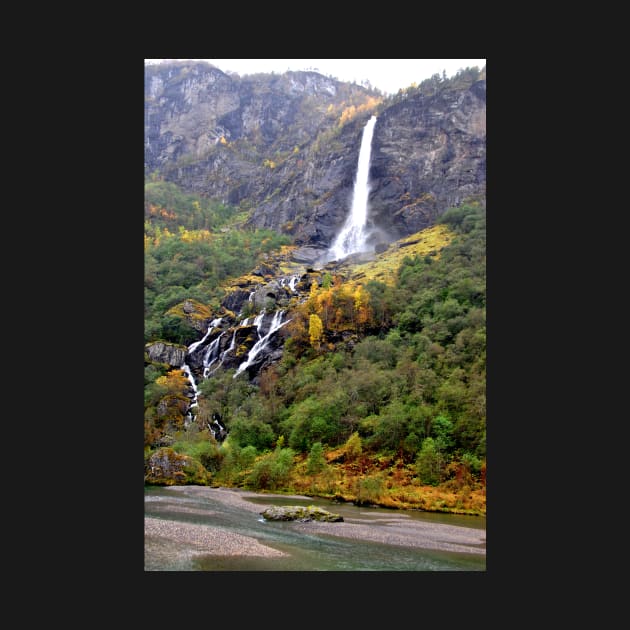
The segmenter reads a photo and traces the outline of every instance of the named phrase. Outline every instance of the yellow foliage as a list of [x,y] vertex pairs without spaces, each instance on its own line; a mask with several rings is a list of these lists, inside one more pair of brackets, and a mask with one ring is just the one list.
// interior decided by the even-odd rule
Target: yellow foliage
[[317,349],[320,347],[321,342],[323,334],[323,325],[321,320],[318,315],[312,313],[309,317],[309,339],[312,346]]
[[359,284],[356,288],[353,295],[354,299],[354,306],[356,313],[356,323],[361,326],[367,323],[371,316],[371,310],[369,306],[369,293]]
[[440,250],[451,242],[454,235],[446,225],[439,224],[399,240],[394,243],[384,252],[376,256],[375,260],[366,263],[358,264],[353,267],[351,278],[348,283],[352,285],[357,285],[359,281],[363,283],[373,280],[379,281],[390,285],[394,283],[396,271],[405,257],[422,256],[435,252],[435,258],[438,259]]
[[338,124],[339,127],[351,120],[361,113],[371,111],[380,103],[382,99],[373,97],[368,97],[366,101],[358,106],[353,105],[347,106],[342,112]]
[[185,242],[204,241],[209,241],[213,240],[213,234],[208,230],[188,230],[180,226],[180,236],[181,240]]
[[329,327],[330,323],[330,319],[333,311],[333,290],[330,288],[320,291],[315,297],[315,309],[317,313],[322,319],[325,327]]
[[356,115],[357,111],[356,106],[352,105],[347,107],[343,110],[339,120],[339,126],[341,126],[350,120]]
[[186,390],[188,386],[188,381],[183,372],[179,369],[169,371],[166,375],[161,376],[156,379],[157,384],[166,388],[169,395],[183,394]]

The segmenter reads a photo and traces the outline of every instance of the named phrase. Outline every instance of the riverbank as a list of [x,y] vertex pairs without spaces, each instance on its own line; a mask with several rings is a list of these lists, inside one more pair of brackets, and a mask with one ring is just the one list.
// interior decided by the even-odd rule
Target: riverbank
[[[291,528],[306,535],[321,535],[398,546],[440,551],[485,555],[485,530],[412,519],[406,514],[398,514],[393,509],[391,515],[380,515],[378,524],[374,525],[374,518],[344,518],[344,522],[336,523],[316,522],[290,523]],[[145,570],[157,570],[151,567],[159,565],[159,558],[174,544],[180,548],[184,546],[188,555],[237,556],[271,558],[287,557],[286,553],[260,542],[255,538],[243,535],[219,526],[214,526],[161,518],[145,517],[145,557],[153,558],[154,565],[145,561]],[[292,500],[308,501],[309,497],[297,495],[262,494],[239,489],[215,488],[196,486],[173,486],[168,490],[186,498],[201,500],[205,499],[258,515],[276,499],[281,498],[288,506]],[[184,515],[193,516],[199,510],[191,500],[190,506],[178,506],[178,511]],[[204,516],[212,513],[204,510]]]

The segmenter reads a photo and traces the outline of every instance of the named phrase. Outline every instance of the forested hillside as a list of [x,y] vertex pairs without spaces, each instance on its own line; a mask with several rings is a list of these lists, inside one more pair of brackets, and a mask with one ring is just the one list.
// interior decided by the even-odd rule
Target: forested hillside
[[[199,189],[199,173],[179,160],[181,177],[176,182],[167,160],[167,138],[151,156],[153,167],[145,180],[145,362],[144,415],[145,483],[218,485],[326,496],[361,503],[485,515],[486,433],[486,249],[485,152],[481,160],[480,139],[486,135],[478,104],[480,73],[469,69],[453,79],[438,78],[400,93],[379,110],[397,146],[375,137],[373,176],[383,175],[372,198],[380,216],[398,215],[382,228],[390,234],[369,259],[334,261],[320,268],[305,262],[303,246],[327,244],[345,205],[338,202],[327,217],[307,186],[302,193],[312,200],[295,213],[282,211],[303,227],[266,220],[279,206],[260,194],[273,180],[277,195],[295,198],[301,187],[293,169],[312,154],[315,140],[339,158],[359,143],[350,137],[360,132],[350,112],[340,128],[326,137],[325,109],[312,129],[301,127],[305,103],[315,103],[321,85],[360,100],[361,91],[312,79],[310,98],[294,110],[271,89],[293,123],[289,131],[302,137],[302,144],[284,157],[289,180],[276,180],[279,165],[249,163],[239,181],[239,158],[222,164],[228,179],[208,186],[239,191],[239,195],[212,195]],[[254,317],[281,311],[285,320],[274,333],[273,352],[259,365],[240,371],[229,362],[210,360],[211,346],[244,359],[264,331],[251,325]],[[430,163],[402,165],[398,180],[387,160],[417,146],[419,136],[440,152],[442,178],[461,177],[460,189],[455,181],[445,185]],[[225,143],[249,136],[236,120],[238,86],[217,75],[235,101],[221,115]],[[426,125],[432,116],[438,119],[447,100],[453,109],[452,121],[439,132],[403,133],[404,125]],[[184,359],[207,337],[208,351],[194,378],[184,367]],[[195,168],[212,163],[224,145],[206,147]],[[317,183],[338,190],[339,164],[337,174],[326,170]],[[265,91],[262,77],[246,84],[250,101]],[[291,142],[273,125],[272,150]],[[151,142],[161,137],[154,120]],[[303,240],[315,233],[324,234],[323,240]],[[347,136],[344,150],[334,143]],[[245,115],[253,135],[257,125]],[[457,203],[441,207],[447,198]]]

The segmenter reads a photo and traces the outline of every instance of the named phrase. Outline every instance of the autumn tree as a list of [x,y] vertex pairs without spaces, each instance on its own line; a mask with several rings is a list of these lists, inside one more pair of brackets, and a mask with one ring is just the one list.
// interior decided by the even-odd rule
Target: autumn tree
[[333,290],[330,288],[326,288],[318,292],[314,299],[314,310],[320,317],[325,328],[330,327],[334,310],[333,307]]
[[309,336],[310,342],[313,348],[317,350],[320,348],[321,342],[323,335],[323,326],[322,322],[320,318],[317,314],[311,314],[309,317]]
[[371,317],[369,302],[369,293],[364,289],[362,285],[358,285],[355,290],[353,297],[354,301],[355,317],[357,332],[362,331],[369,322]]

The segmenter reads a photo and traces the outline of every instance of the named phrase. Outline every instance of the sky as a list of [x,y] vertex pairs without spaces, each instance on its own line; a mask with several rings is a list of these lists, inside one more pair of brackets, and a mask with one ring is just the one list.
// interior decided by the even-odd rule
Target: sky
[[[449,78],[462,68],[477,66],[480,70],[486,63],[486,59],[202,59],[193,59],[192,61],[207,61],[224,72],[235,72],[241,76],[254,73],[283,73],[289,70],[314,70],[326,76],[331,76],[342,81],[361,83],[366,80],[374,87],[386,94],[397,93],[400,88],[405,88],[414,83],[418,84],[436,74],[442,75],[443,70]],[[166,61],[161,59],[145,59],[145,63],[151,64]]]

